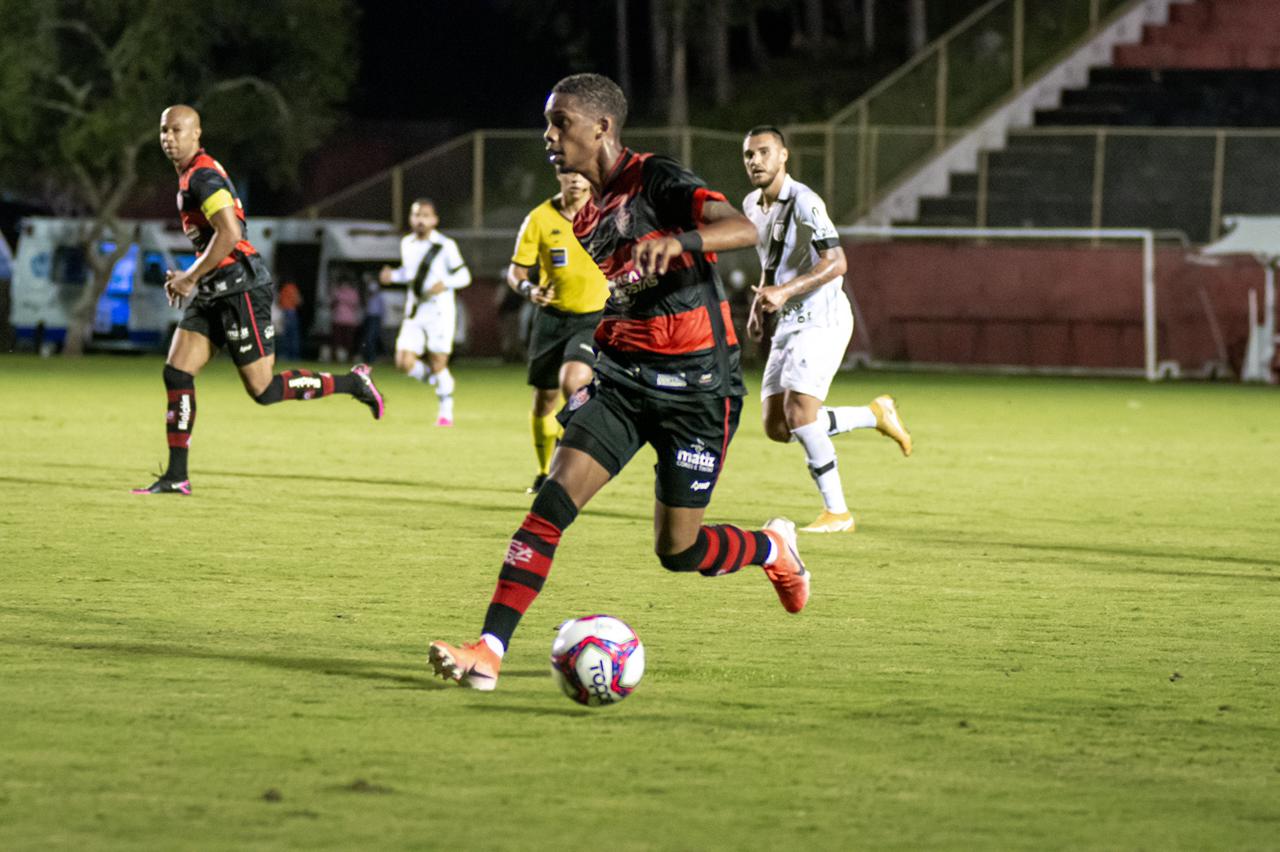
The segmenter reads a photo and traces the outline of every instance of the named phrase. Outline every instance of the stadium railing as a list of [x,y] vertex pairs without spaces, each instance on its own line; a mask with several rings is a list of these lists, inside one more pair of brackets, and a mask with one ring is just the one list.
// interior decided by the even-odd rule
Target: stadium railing
[[[852,221],[866,212],[890,188],[977,123],[992,109],[1019,92],[1117,16],[1145,0],[991,0],[922,50],[900,68],[824,123],[787,126],[798,174],[822,193],[837,221]],[[543,154],[540,130],[475,130],[305,208],[300,214],[315,217],[371,218],[403,224],[407,202],[420,195],[437,200],[444,225],[474,229],[512,227],[554,186]],[[627,129],[626,138],[631,147],[676,155],[719,189],[733,195],[735,186],[748,191],[740,161],[740,133],[691,127]]]

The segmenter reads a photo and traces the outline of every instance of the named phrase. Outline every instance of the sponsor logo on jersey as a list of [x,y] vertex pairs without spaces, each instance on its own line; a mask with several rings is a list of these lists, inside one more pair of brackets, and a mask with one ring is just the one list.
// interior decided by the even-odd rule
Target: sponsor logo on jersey
[[628,306],[633,300],[636,295],[657,285],[658,279],[656,275],[643,277],[636,271],[632,269],[612,279],[608,283],[612,300],[621,308]]

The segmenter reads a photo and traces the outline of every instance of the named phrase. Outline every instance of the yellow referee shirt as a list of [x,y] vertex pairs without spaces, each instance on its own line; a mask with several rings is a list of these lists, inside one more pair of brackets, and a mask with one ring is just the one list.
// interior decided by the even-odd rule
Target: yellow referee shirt
[[525,267],[537,266],[541,269],[540,285],[552,287],[555,295],[549,306],[564,312],[578,314],[592,313],[602,310],[608,296],[608,289],[605,277],[574,235],[572,223],[561,214],[551,199],[533,209],[525,219],[520,229],[512,262]]

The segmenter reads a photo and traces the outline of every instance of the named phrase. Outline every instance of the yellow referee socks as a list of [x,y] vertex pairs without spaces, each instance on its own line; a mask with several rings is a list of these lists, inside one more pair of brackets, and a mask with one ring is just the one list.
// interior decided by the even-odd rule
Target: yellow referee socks
[[539,463],[539,472],[545,474],[549,472],[551,458],[555,448],[556,442],[562,431],[561,427],[554,414],[541,417],[531,413],[531,425],[534,449]]

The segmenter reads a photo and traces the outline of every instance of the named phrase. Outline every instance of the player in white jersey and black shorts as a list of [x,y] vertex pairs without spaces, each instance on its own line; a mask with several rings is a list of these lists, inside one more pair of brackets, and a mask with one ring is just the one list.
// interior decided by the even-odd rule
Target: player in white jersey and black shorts
[[880,396],[865,406],[823,407],[824,402],[853,332],[853,314],[842,284],[847,264],[837,233],[821,198],[810,188],[788,176],[786,168],[789,154],[783,133],[777,127],[762,125],[749,130],[743,144],[744,165],[754,189],[743,201],[744,214],[756,225],[762,274],[751,309],[747,332],[755,340],[763,339],[765,315],[774,315],[776,322],[762,382],[762,413],[766,435],[777,442],[798,441],[802,447],[825,508],[803,532],[853,532],[856,523],[844,497],[832,435],[860,428],[875,428],[898,443],[904,455],[911,454],[912,443],[890,396]]
[[417,380],[429,383],[435,388],[439,404],[436,426],[453,426],[453,394],[455,382],[448,365],[456,329],[456,307],[454,291],[471,284],[471,276],[455,241],[439,233],[437,227],[439,220],[433,200],[423,198],[415,201],[410,208],[410,232],[401,241],[401,267],[382,267],[380,278],[381,284],[402,283],[408,285],[403,323],[396,341],[396,368]]

